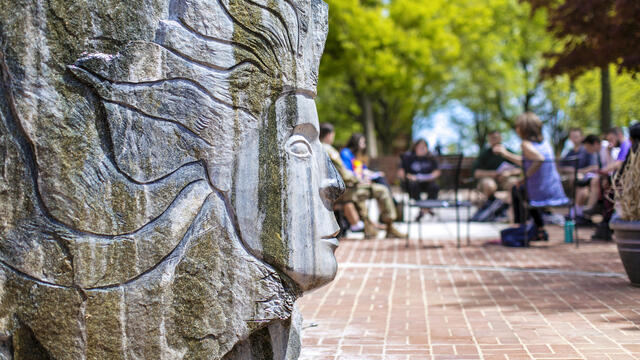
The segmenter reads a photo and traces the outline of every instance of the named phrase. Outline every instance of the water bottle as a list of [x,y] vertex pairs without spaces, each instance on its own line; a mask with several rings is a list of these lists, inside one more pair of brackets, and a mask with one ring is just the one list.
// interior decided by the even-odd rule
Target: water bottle
[[566,219],[564,228],[565,232],[565,243],[573,243],[574,236],[575,224],[574,220],[567,220]]

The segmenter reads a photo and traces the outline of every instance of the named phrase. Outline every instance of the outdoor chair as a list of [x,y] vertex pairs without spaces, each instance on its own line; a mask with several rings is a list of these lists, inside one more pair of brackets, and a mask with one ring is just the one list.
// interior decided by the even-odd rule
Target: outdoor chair
[[[526,224],[529,218],[529,213],[531,209],[539,209],[541,212],[543,209],[560,208],[567,208],[568,212],[566,219],[572,220],[575,225],[576,214],[576,205],[575,201],[576,197],[576,185],[578,178],[578,169],[579,157],[570,157],[568,158],[538,161],[526,160],[529,163],[553,163],[560,175],[562,180],[566,180],[566,177],[563,179],[563,173],[559,171],[561,167],[571,166],[573,169],[570,174],[568,189],[565,189],[565,194],[569,200],[565,203],[559,204],[552,206],[537,207],[531,204],[527,192],[527,188],[528,178],[523,164],[522,168],[524,176],[524,188],[523,195],[526,201],[522,201],[524,212],[522,221]],[[578,227],[576,225],[573,232],[573,240],[577,247],[579,247]],[[524,238],[525,246],[529,246],[528,232],[524,232],[525,240]]]
[[[456,215],[457,247],[460,248],[461,244],[461,225],[460,208],[467,208],[467,247],[470,243],[470,209],[472,205],[470,201],[464,201],[459,199],[459,191],[462,183],[461,178],[461,167],[463,158],[463,154],[457,154],[442,158],[438,168],[443,172],[442,179],[448,183],[447,185],[453,185],[454,199],[417,200],[411,199],[408,195],[408,180],[403,178],[403,186],[408,199],[405,203],[408,216],[407,223],[407,234],[405,246],[409,247],[412,220],[410,211],[412,208],[425,209],[434,209],[455,208]],[[423,242],[421,226],[418,226],[419,238],[419,242],[422,247]],[[406,175],[408,169],[404,169]]]

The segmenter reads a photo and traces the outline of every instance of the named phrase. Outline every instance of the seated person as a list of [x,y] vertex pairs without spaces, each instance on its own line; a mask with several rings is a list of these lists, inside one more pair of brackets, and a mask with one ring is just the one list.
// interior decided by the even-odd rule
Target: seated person
[[324,148],[333,164],[342,178],[347,188],[345,192],[338,201],[341,202],[352,202],[356,205],[360,218],[365,222],[365,237],[375,237],[377,234],[377,230],[369,218],[365,201],[370,198],[376,199],[380,208],[381,218],[386,226],[387,237],[395,237],[400,238],[407,237],[393,226],[393,222],[397,217],[396,209],[393,203],[392,196],[390,190],[383,185],[369,182],[359,179],[351,172],[347,170],[343,163],[339,153],[332,145],[334,141],[335,135],[333,125],[323,122],[320,126],[320,140],[323,144]]
[[418,139],[413,145],[410,151],[404,153],[401,157],[401,167],[399,170],[399,177],[406,180],[406,185],[410,198],[416,200],[420,199],[421,193],[427,193],[429,199],[437,199],[439,190],[436,180],[441,176],[441,172],[438,168],[438,162],[435,156],[429,150],[427,142],[423,139]]
[[360,180],[366,180],[381,184],[389,187],[389,186],[382,172],[371,171],[362,160],[365,158],[365,151],[367,146],[366,141],[366,137],[360,133],[353,133],[346,145],[340,152],[340,156],[345,167],[348,170],[355,174]]
[[[419,200],[422,193],[427,193],[428,199],[433,200],[438,198],[439,187],[436,182],[441,175],[436,157],[429,151],[427,142],[422,138],[415,142],[410,150],[401,156],[401,166],[398,172],[399,178],[404,180],[404,185],[411,199]],[[422,209],[415,221],[419,221],[425,213],[434,214],[430,209]]]
[[502,145],[498,145],[492,150],[515,164],[522,166],[527,179],[525,192],[524,184],[512,187],[512,203],[514,211],[514,219],[516,223],[525,224],[527,219],[523,217],[524,209],[525,200],[533,207],[529,209],[529,214],[533,217],[538,233],[537,237],[530,240],[548,240],[548,235],[544,228],[544,222],[539,208],[547,206],[555,206],[564,205],[570,202],[564,192],[559,174],[553,161],[555,157],[552,148],[544,139],[542,133],[542,122],[535,114],[528,112],[517,117],[516,124],[516,132],[522,140],[522,156],[511,153]]
[[[562,172],[573,173],[577,169],[580,176],[588,173],[593,170],[593,168],[596,164],[596,158],[586,150],[583,144],[585,138],[581,129],[577,128],[571,128],[569,134],[569,140],[574,146],[567,152],[563,158],[562,167]],[[578,161],[570,162],[566,160],[570,158],[576,158]]]
[[602,213],[603,210],[597,206],[603,194],[603,188],[600,184],[602,180],[606,181],[614,172],[620,170],[626,159],[631,149],[631,141],[626,139],[623,131],[619,128],[613,128],[606,134],[606,138],[609,143],[609,148],[610,152],[615,148],[619,149],[617,156],[613,161],[604,166],[595,174],[594,178],[596,182],[592,182],[591,190],[587,204],[584,208],[583,213],[588,216]]
[[[493,131],[488,134],[488,146],[482,150],[473,165],[472,172],[474,178],[478,179],[478,188],[487,197],[487,203],[481,207],[487,206],[496,199],[495,195],[498,190],[503,190],[510,191],[513,186],[517,183],[517,178],[522,171],[502,156],[494,153],[493,148],[502,143],[502,137],[499,131]],[[511,150],[507,149],[507,151],[512,152]]]
[[[597,169],[597,159],[596,155],[589,152],[583,144],[585,138],[581,129],[577,128],[572,128],[569,132],[569,140],[574,146],[567,152],[563,158],[560,169],[566,175],[565,182],[570,190],[575,185],[576,207],[576,220],[578,224],[590,224],[589,220],[582,217],[582,212],[583,206],[587,204],[589,195],[589,188],[586,186],[591,183],[591,179],[595,176],[594,173]],[[577,175],[577,183],[573,184],[574,175]]]
[[[598,136],[594,134],[590,134],[583,139],[583,147],[587,153],[594,158],[594,164],[584,169],[578,171],[584,175],[576,184],[576,202],[577,216],[582,217],[582,210],[585,205],[590,203],[595,204],[598,200],[600,194],[601,180],[599,174],[600,170],[604,168],[613,161],[610,155],[610,150],[607,144],[604,144]],[[590,198],[595,197],[595,199]]]

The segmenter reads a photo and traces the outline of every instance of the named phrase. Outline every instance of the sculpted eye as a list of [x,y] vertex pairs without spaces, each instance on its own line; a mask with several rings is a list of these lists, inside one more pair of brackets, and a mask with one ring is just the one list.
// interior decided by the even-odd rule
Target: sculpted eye
[[289,140],[287,144],[287,150],[292,154],[297,157],[302,158],[309,158],[312,154],[311,147],[307,140],[303,137],[299,135],[293,135]]

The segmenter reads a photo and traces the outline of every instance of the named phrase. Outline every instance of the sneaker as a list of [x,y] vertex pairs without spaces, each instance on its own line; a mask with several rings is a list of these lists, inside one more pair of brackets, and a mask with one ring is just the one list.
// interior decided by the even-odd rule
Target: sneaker
[[364,231],[365,227],[365,225],[363,221],[359,221],[357,224],[350,226],[349,230],[352,232],[360,232]]

